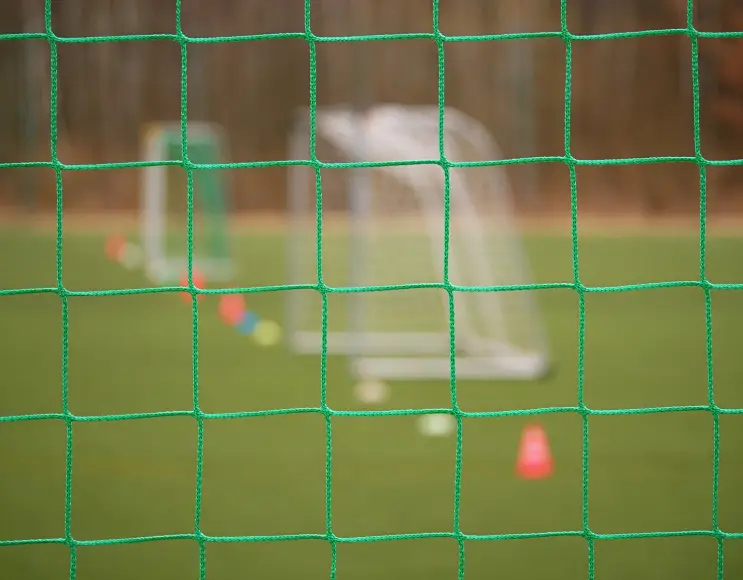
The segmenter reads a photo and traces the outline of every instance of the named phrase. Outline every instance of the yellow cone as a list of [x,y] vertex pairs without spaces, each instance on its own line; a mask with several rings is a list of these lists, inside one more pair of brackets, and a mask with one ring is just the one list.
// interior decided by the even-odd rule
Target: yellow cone
[[252,336],[255,342],[261,346],[274,346],[280,341],[282,333],[281,327],[277,323],[270,320],[262,320],[257,324]]

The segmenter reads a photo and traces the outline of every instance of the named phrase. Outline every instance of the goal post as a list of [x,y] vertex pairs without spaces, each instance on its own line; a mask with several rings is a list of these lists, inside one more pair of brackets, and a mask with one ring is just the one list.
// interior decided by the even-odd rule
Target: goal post
[[[318,110],[316,117],[317,156],[326,162],[378,162],[382,165],[364,168],[332,167],[322,169],[322,269],[324,282],[331,287],[407,286],[393,291],[362,291],[329,294],[327,353],[347,355],[358,379],[401,379],[448,378],[450,374],[450,329],[448,293],[443,289],[414,287],[421,284],[442,282],[444,265],[445,183],[443,168],[436,164],[414,162],[439,158],[439,112],[436,106],[375,105],[362,114],[341,106]],[[512,194],[504,168],[495,166],[449,168],[449,279],[456,286],[482,287],[530,284],[529,266],[515,222]],[[456,371],[459,378],[488,379],[537,379],[550,369],[547,341],[533,290],[455,292]],[[291,283],[313,282],[317,277],[316,194],[314,168],[292,165],[288,181],[291,222],[288,264]],[[450,161],[477,161],[502,158],[495,142],[481,124],[454,108],[445,108],[445,154]],[[289,345],[296,353],[319,353],[321,348],[321,313],[319,297],[309,292],[288,292],[285,320]],[[309,158],[309,123],[306,109],[298,115],[290,137],[291,159]]]
[[[187,267],[187,180],[185,171],[181,166],[165,165],[155,165],[142,168],[140,223],[146,275],[157,283],[178,283]],[[224,172],[218,170],[199,169],[192,171],[194,208],[193,225],[193,263],[208,280],[215,281],[229,281],[233,274],[233,265],[230,258],[227,222],[226,188]],[[182,138],[180,122],[159,122],[149,124],[144,128],[142,141],[143,159],[150,162],[182,159]],[[188,122],[188,155],[191,162],[201,164],[216,164],[225,158],[225,141],[222,129],[218,125],[204,122]]]

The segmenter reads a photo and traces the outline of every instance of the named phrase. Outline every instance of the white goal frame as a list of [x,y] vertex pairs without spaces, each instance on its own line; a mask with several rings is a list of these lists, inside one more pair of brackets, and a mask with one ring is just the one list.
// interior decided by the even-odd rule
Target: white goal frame
[[[166,252],[166,206],[167,190],[166,175],[167,165],[153,165],[144,167],[141,171],[141,181],[140,232],[143,250],[145,274],[156,283],[179,283],[188,263],[185,248],[182,256],[168,256]],[[142,140],[143,160],[149,162],[166,161],[168,156],[168,135],[175,135],[180,142],[181,126],[177,120],[168,122],[154,122],[145,126]],[[210,143],[220,152],[224,153],[225,140],[222,128],[214,123],[189,121],[187,128],[189,143]],[[194,266],[211,281],[222,282],[231,280],[234,272],[231,258],[225,257],[194,258]]]
[[[449,378],[451,370],[449,332],[376,332],[363,330],[363,315],[359,315],[349,331],[329,331],[327,335],[327,352],[331,355],[345,355],[350,357],[353,374],[360,379],[412,380]],[[409,132],[385,140],[383,133],[388,127],[376,132],[368,125],[365,132],[363,122],[351,109],[336,107],[318,110],[316,117],[317,136],[328,141],[352,161],[412,160],[421,158],[419,140],[438,133],[438,107],[422,106],[380,105],[369,110],[394,124],[394,115],[403,115]],[[533,380],[544,376],[551,370],[546,337],[536,303],[530,291],[518,291],[528,293],[527,304],[539,343],[534,351],[525,352],[502,342],[460,336],[459,316],[456,321],[457,336],[456,376],[465,379],[494,379]],[[311,185],[306,167],[289,166],[288,195],[291,233],[288,250],[288,271],[290,283],[306,283],[310,281],[297,279],[300,270],[298,244],[306,243],[299,234],[306,216],[306,191]],[[503,167],[491,166],[492,194],[501,208],[496,224],[509,239],[510,265],[519,264],[519,284],[531,278],[515,224],[510,185]],[[434,265],[443,259],[443,222],[431,219],[426,209],[426,204],[438,204],[420,189],[422,177],[410,167],[427,168],[431,165],[403,166],[398,165],[383,168],[399,181],[408,183],[416,194],[434,254]],[[486,159],[503,158],[494,140],[480,123],[457,110],[447,106],[445,110],[446,130],[465,140]],[[299,354],[317,354],[321,352],[321,332],[298,328],[302,304],[297,292],[287,292],[286,313],[286,335],[290,349]],[[309,159],[308,112],[302,110],[290,136],[290,159]],[[358,219],[352,231],[363,224],[369,192],[362,176],[349,179],[351,207],[350,220]],[[467,254],[472,254],[479,285],[490,286],[483,238],[467,245]],[[468,196],[457,196],[458,209],[477,224],[475,239],[482,234],[482,226]],[[363,293],[357,293],[358,308],[363,309]],[[456,276],[456,264],[450,261],[450,276]],[[362,253],[351,265],[364,261]],[[492,301],[497,292],[487,294]],[[449,310],[445,296],[443,307]],[[496,306],[494,320],[499,316]],[[458,312],[465,309],[457,305]]]

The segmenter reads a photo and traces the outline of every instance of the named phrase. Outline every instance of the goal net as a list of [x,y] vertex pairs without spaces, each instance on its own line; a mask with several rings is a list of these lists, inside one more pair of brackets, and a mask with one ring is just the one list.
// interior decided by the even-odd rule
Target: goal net
[[[146,275],[157,283],[178,283],[186,271],[188,242],[187,218],[188,184],[184,168],[179,165],[153,165],[142,169],[140,218]],[[233,273],[229,252],[224,171],[197,169],[192,172],[193,210],[193,266],[211,281],[229,281]],[[151,123],[146,127],[142,144],[144,160],[150,162],[182,160],[182,138],[180,122]],[[188,155],[190,163],[211,164],[220,162],[225,151],[221,128],[210,123],[188,122]]]
[[[439,159],[439,111],[437,107],[381,105],[362,113],[340,107],[318,110],[316,117],[317,157],[327,163],[371,162],[380,166],[322,168],[322,274],[325,285],[340,288],[395,286],[395,290],[342,292],[329,294],[327,353],[349,356],[354,373],[360,379],[404,379],[447,378],[451,375],[449,294],[441,285],[444,279],[446,188],[442,165],[414,161]],[[495,166],[450,167],[448,185],[449,236],[448,253],[449,282],[454,285],[491,291],[455,291],[456,371],[459,378],[535,379],[548,371],[547,344],[533,291],[501,288],[529,284],[530,274],[512,212],[512,194],[504,168]],[[289,277],[292,283],[311,283],[317,280],[316,185],[314,168],[293,165],[288,176],[292,235],[289,245]],[[445,109],[444,147],[447,160],[456,162],[500,159],[496,143],[481,124],[454,108]],[[288,292],[287,297],[287,337],[295,353],[318,353],[321,349],[321,305],[318,293]],[[292,129],[290,158],[309,159],[309,115],[303,110]],[[440,287],[419,287],[432,282]]]

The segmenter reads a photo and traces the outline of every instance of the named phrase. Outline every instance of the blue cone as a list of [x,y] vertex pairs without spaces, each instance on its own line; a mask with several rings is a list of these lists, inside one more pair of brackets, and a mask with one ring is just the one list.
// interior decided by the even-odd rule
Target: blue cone
[[236,325],[237,331],[244,335],[249,335],[253,333],[257,325],[259,320],[257,315],[250,311],[246,311],[243,316],[242,320]]

